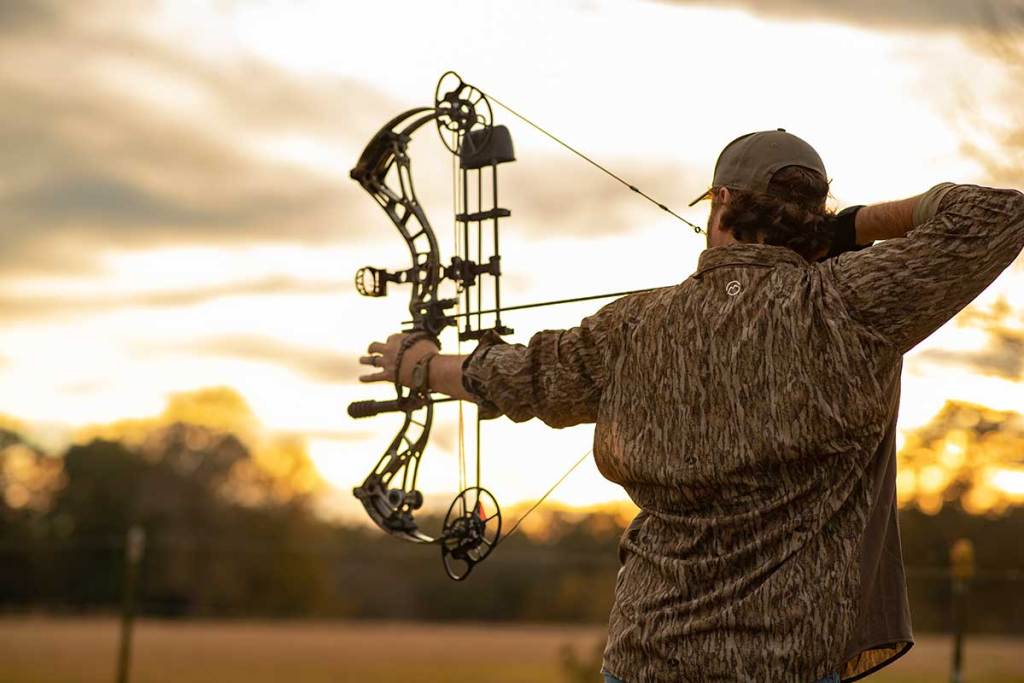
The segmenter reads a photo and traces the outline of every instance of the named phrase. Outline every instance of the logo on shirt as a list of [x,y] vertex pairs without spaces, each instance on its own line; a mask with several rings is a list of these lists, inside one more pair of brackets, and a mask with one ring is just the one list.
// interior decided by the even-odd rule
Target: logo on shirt
[[734,280],[727,283],[726,289],[726,293],[730,296],[735,296],[741,292],[742,288],[740,282]]

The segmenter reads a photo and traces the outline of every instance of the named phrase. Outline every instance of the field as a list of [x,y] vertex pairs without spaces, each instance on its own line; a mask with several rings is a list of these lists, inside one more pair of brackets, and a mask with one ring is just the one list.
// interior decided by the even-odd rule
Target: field
[[[566,681],[560,653],[567,644],[585,657],[602,637],[601,628],[573,626],[464,625],[401,623],[322,622],[140,621],[136,629],[132,682],[141,683],[269,683],[279,681],[310,683],[349,681],[355,683],[414,682],[421,683],[506,683]],[[113,683],[118,626],[115,619],[0,618],[0,683]],[[965,683],[1024,683],[1024,639],[977,637],[967,642]],[[948,680],[949,642],[944,637],[924,636],[910,653],[886,671],[868,679],[875,683],[922,683]]]

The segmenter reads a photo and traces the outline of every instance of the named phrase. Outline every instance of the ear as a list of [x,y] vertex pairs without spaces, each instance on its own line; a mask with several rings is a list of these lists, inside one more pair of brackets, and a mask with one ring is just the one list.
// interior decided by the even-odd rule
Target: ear
[[728,187],[720,187],[715,190],[716,199],[718,203],[723,204],[728,204],[731,199],[731,193]]

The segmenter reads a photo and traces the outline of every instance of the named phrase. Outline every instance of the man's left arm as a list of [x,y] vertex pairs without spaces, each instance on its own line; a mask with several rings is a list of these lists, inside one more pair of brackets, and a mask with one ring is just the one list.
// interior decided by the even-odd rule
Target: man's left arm
[[[621,317],[626,309],[623,302],[633,298],[627,297],[606,306],[578,326],[565,330],[548,330],[536,333],[527,345],[505,343],[494,335],[487,336],[472,354],[467,356],[440,354],[431,342],[421,341],[407,349],[402,355],[399,380],[406,386],[413,385],[413,368],[428,361],[428,386],[433,391],[478,403],[486,416],[505,415],[514,421],[520,422],[536,417],[552,427],[563,427],[595,421],[607,374],[608,357],[622,326]],[[393,381],[397,355],[403,335],[393,335],[387,342],[370,344],[370,354],[379,354],[380,372],[362,377],[361,381]],[[367,365],[375,364],[373,355],[364,357],[359,361]]]

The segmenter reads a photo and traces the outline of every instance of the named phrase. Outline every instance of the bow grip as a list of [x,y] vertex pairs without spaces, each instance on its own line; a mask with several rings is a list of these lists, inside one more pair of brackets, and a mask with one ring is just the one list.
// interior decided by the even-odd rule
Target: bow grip
[[405,410],[405,403],[399,400],[378,401],[372,400],[364,400],[350,403],[348,407],[348,412],[349,416],[355,419],[369,417],[385,412],[396,412]]

